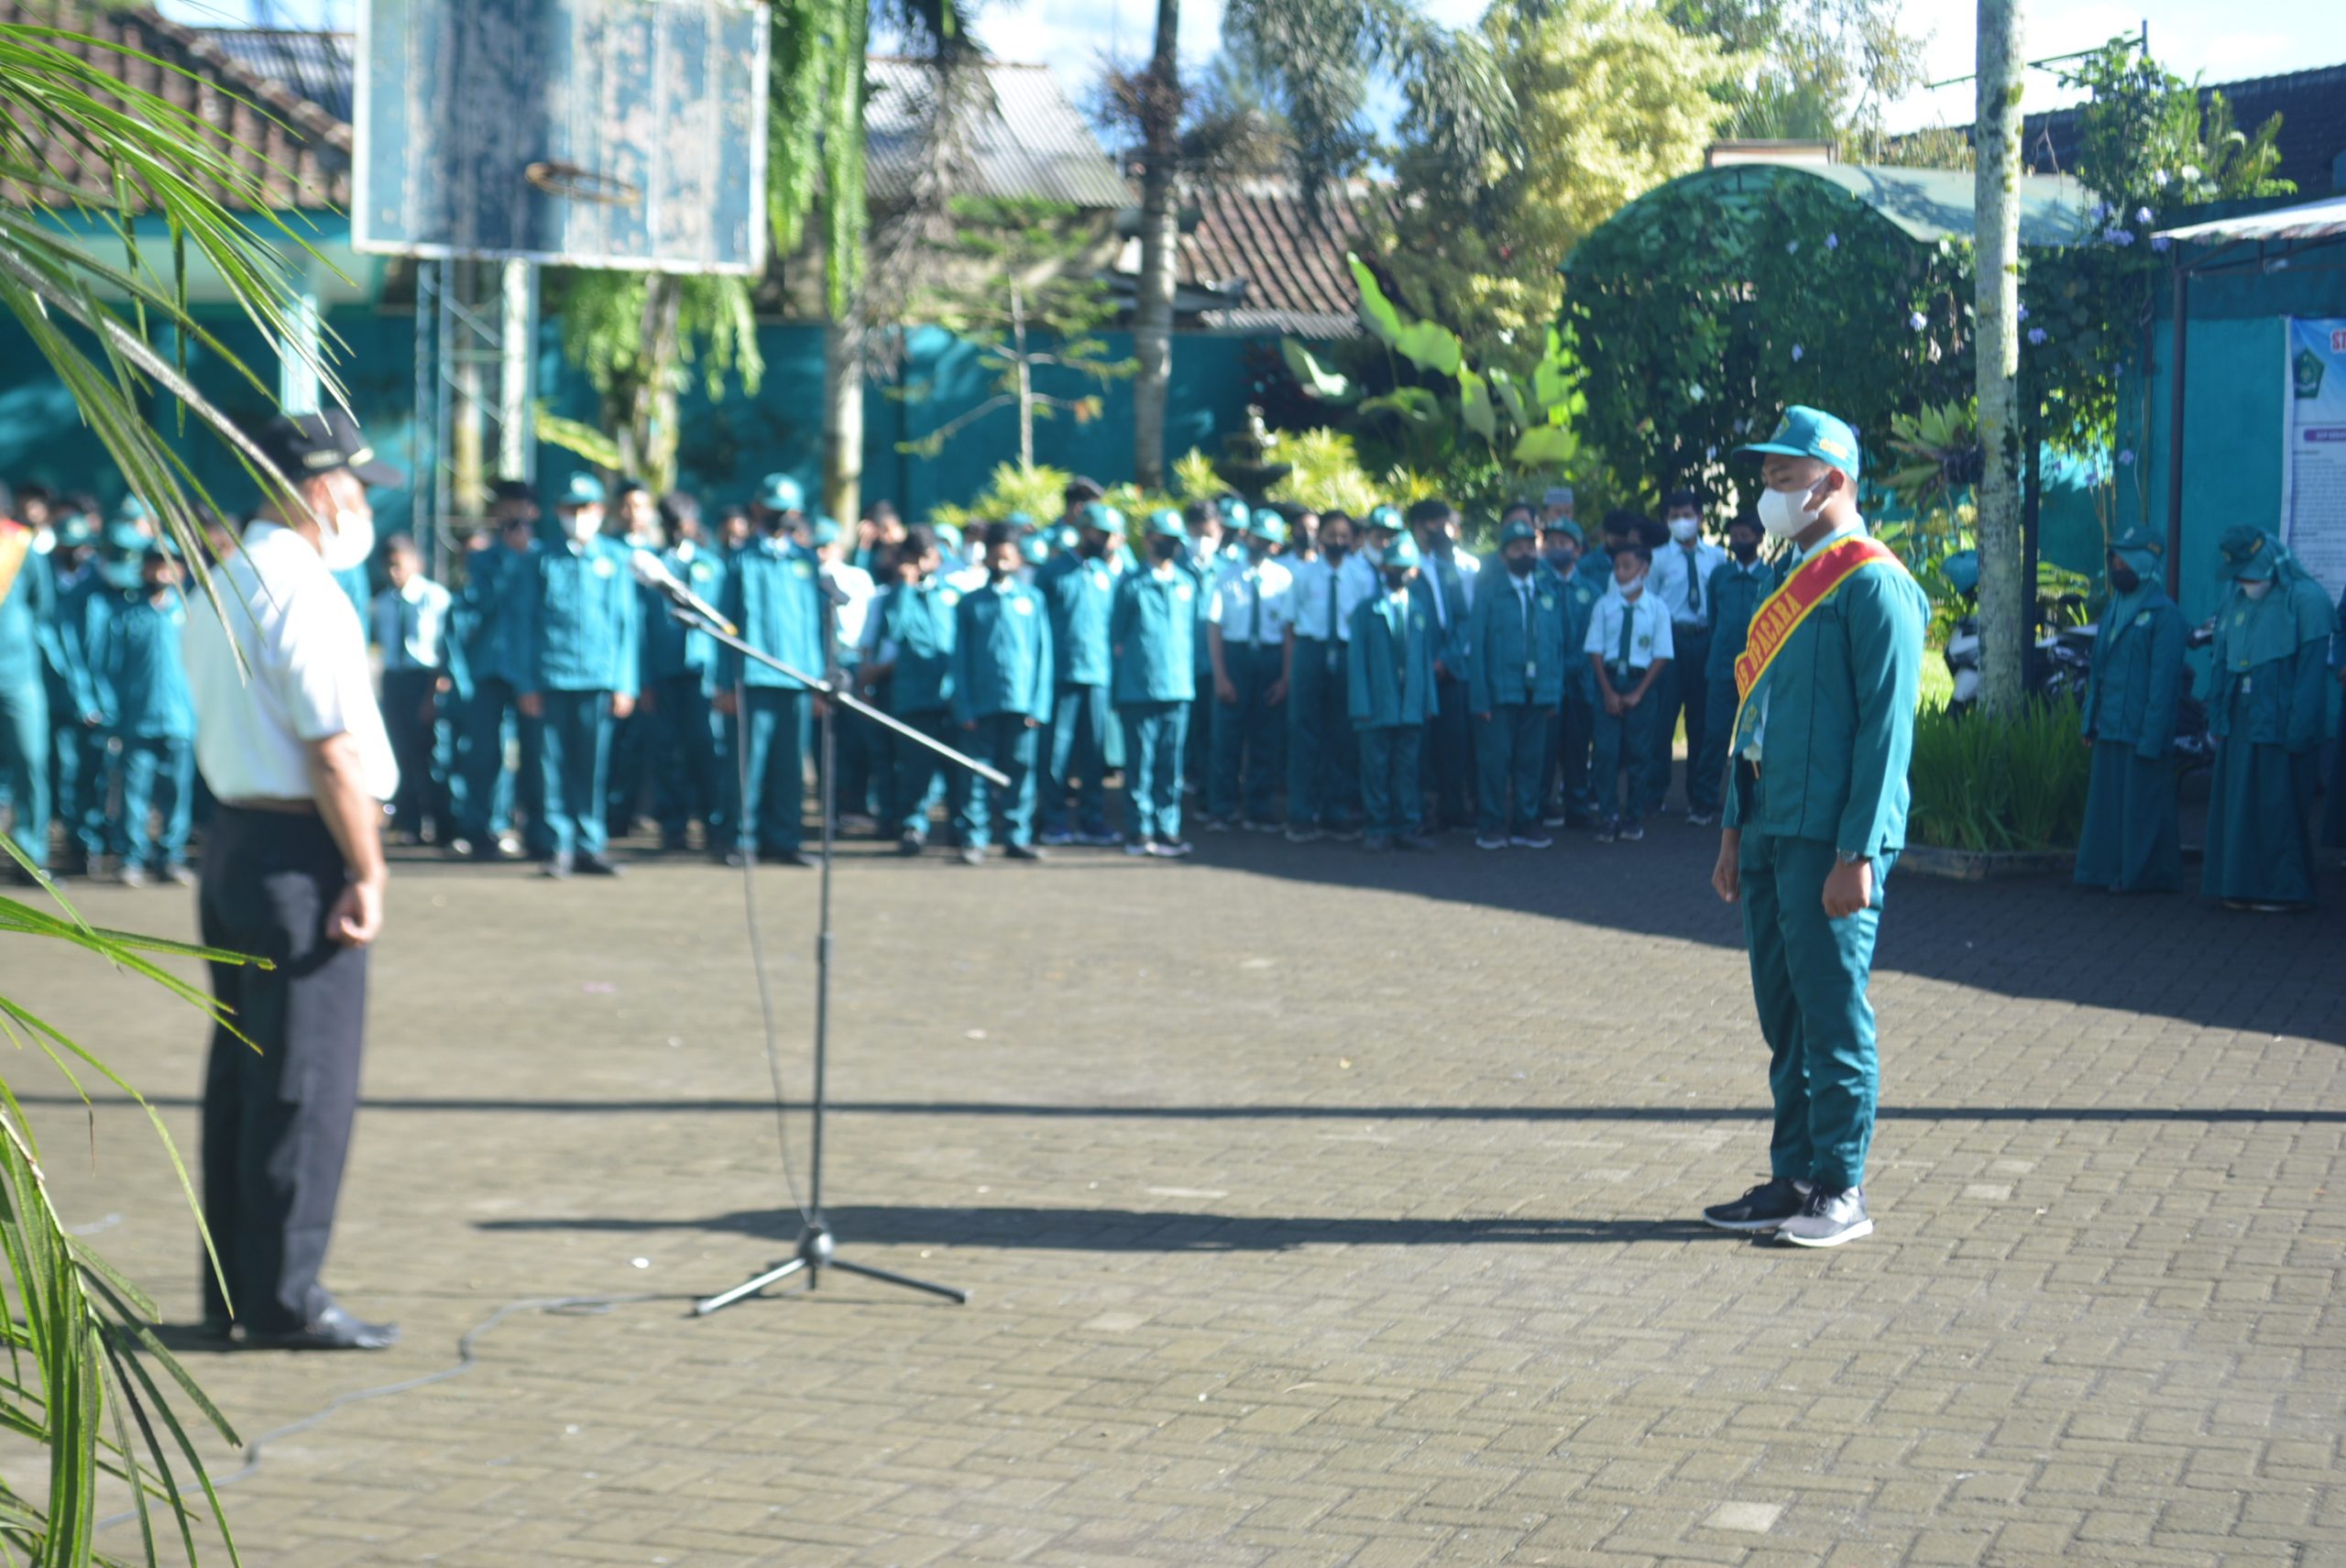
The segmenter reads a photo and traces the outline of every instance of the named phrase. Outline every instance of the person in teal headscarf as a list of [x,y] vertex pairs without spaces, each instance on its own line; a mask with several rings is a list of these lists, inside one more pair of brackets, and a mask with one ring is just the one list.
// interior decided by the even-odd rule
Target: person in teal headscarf
[[2246,525],[2227,531],[2221,541],[2223,574],[2234,583],[2217,616],[2209,702],[2209,729],[2219,748],[2209,808],[2203,891],[2231,906],[2278,912],[2309,906],[2314,901],[2311,810],[2327,711],[2326,652],[2333,617],[2326,596],[2270,534]]
[[2083,735],[2092,752],[2089,789],[2075,871],[2077,884],[2116,892],[2170,891],[2181,885],[2176,782],[2170,754],[2185,671],[2186,625],[2179,610],[2165,592],[2161,566],[2164,544],[2146,529],[2136,528],[2117,540],[2108,554],[2109,602],[2100,620],[2082,719]]

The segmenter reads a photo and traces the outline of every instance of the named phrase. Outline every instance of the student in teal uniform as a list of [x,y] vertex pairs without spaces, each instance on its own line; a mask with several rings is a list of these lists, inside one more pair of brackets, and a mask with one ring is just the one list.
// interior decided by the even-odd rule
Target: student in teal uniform
[[1200,598],[1197,577],[1186,565],[1188,532],[1180,514],[1168,509],[1152,514],[1146,528],[1147,562],[1141,569],[1123,575],[1114,592],[1110,625],[1114,700],[1124,734],[1127,821],[1124,853],[1179,859],[1191,851],[1181,833],[1184,742],[1195,690],[1195,651]]
[[[804,683],[730,649],[721,649],[713,706],[729,720],[728,739],[738,770],[729,797],[737,842],[723,857],[729,865],[741,865],[757,858],[804,868],[814,863],[802,849],[806,799],[805,740],[809,696]],[[739,628],[741,641],[810,676],[826,674],[826,619],[817,557],[792,537],[803,521],[803,492],[787,475],[771,475],[761,486],[755,517],[765,532],[732,557],[718,604],[721,614]]]
[[625,545],[601,532],[605,491],[599,481],[584,472],[573,474],[555,503],[565,543],[532,553],[530,572],[514,606],[528,664],[519,704],[523,713],[541,719],[544,806],[554,845],[543,874],[560,881],[575,873],[616,877],[620,870],[608,857],[606,821],[609,751],[614,722],[633,711],[641,679],[641,609]]
[[1007,776],[1007,786],[975,778],[970,785],[961,859],[967,865],[983,864],[996,818],[1003,824],[1009,859],[1042,860],[1045,852],[1034,844],[1035,771],[1039,729],[1052,708],[1055,668],[1048,607],[1032,587],[1019,580],[1023,543],[1018,528],[1005,522],[990,526],[986,538],[988,584],[963,598],[957,608],[952,658],[952,707],[971,754]]
[[[689,826],[696,820],[703,826],[705,844],[714,855],[726,842],[729,764],[712,707],[719,647],[711,634],[672,615],[665,598],[648,587],[640,589],[639,612],[642,620],[642,708],[652,737],[653,795],[663,852],[682,853],[689,849]],[[727,566],[723,556],[704,535],[698,499],[688,493],[676,492],[661,499],[657,509],[664,543],[659,558],[670,574],[712,608],[723,598]]]
[[1288,689],[1288,633],[1292,577],[1287,565],[1273,556],[1274,548],[1288,543],[1287,524],[1267,507],[1249,514],[1239,540],[1244,554],[1227,565],[1208,598],[1206,638],[1214,694],[1207,828],[1223,832],[1235,823],[1254,831],[1275,832],[1275,739]]
[[[88,869],[74,830],[80,799],[89,787],[80,773],[83,707],[79,695],[84,679],[79,669],[87,652],[73,626],[73,607],[81,598],[80,585],[93,578],[94,533],[87,519],[69,504],[50,512],[51,546],[48,554],[55,601],[56,628],[42,669],[49,722],[49,773],[52,815],[65,831],[66,860],[51,868],[52,875],[80,875]],[[36,510],[29,502],[36,488],[28,487],[19,492],[18,506],[28,514]]]
[[1109,622],[1119,570],[1110,552],[1120,543],[1125,522],[1124,514],[1096,499],[1077,499],[1080,486],[1094,488],[1088,480],[1068,487],[1074,517],[1074,549],[1056,554],[1036,574],[1036,585],[1048,607],[1056,663],[1053,710],[1047,731],[1048,752],[1040,797],[1039,828],[1043,844],[1111,846],[1121,839],[1108,825],[1105,783],[1108,730],[1112,718]]
[[2311,813],[2328,707],[2326,657],[2333,620],[2327,596],[2269,533],[2245,525],[2227,531],[2220,543],[2225,575],[2233,583],[2218,613],[2210,669],[2209,730],[2218,746],[2209,807],[2202,891],[2232,907],[2275,912],[2309,907],[2315,901]]
[[1670,712],[1664,699],[1674,647],[1669,608],[1647,587],[1652,554],[1647,545],[1617,541],[1611,555],[1614,588],[1594,606],[1582,650],[1598,696],[1592,755],[1592,777],[1600,817],[1595,833],[1597,842],[1642,839],[1644,818],[1659,809],[1668,788],[1670,737],[1661,730]]
[[2116,892],[2170,891],[2181,885],[2176,774],[2171,756],[2178,703],[2186,680],[2186,623],[2165,591],[2160,568],[2165,543],[2148,530],[2137,527],[2113,543],[2107,557],[2109,596],[2094,644],[2091,677],[2081,716],[2083,736],[2091,749],[2090,783],[2074,874],[2077,884]]
[[1468,621],[1468,704],[1476,742],[1478,814],[1476,845],[1483,850],[1546,849],[1553,842],[1541,829],[1540,795],[1550,725],[1561,705],[1568,667],[1580,662],[1577,644],[1566,641],[1571,616],[1560,586],[1540,570],[1537,532],[1527,514],[1505,525],[1500,535],[1500,570],[1481,572]]
[[[1705,688],[1704,741],[1699,756],[1690,752],[1690,778],[1708,777],[1716,793],[1726,788],[1727,755],[1737,703],[1734,666],[1746,646],[1749,624],[1760,604],[1774,590],[1779,579],[1773,568],[1758,554],[1764,532],[1756,516],[1746,512],[1733,519],[1727,526],[1728,558],[1711,571],[1707,583],[1708,647],[1702,673]],[[1704,797],[1723,804],[1723,792]]]
[[1431,850],[1434,842],[1420,832],[1423,810],[1420,751],[1436,701],[1436,658],[1441,641],[1432,611],[1416,587],[1423,555],[1414,539],[1403,532],[1384,548],[1379,565],[1381,592],[1354,609],[1347,669],[1349,712],[1361,751],[1361,776],[1365,819],[1365,850]]
[[[959,749],[951,714],[953,649],[961,589],[944,578],[937,534],[924,524],[908,527],[893,557],[893,583],[873,607],[872,652],[863,668],[864,681],[887,712],[920,733]],[[893,750],[893,774],[886,808],[897,836],[899,854],[919,855],[926,845],[933,811],[940,799],[948,800],[956,835],[966,832],[963,805],[969,776],[926,748],[906,743]]]
[[1358,750],[1350,728],[1345,658],[1349,643],[1345,618],[1344,569],[1352,555],[1353,532],[1349,516],[1334,510],[1319,520],[1316,554],[1291,567],[1288,684],[1286,705],[1288,730],[1288,839],[1300,844],[1332,834],[1340,839],[1357,838]]
[[[1703,1212],[1709,1224],[1809,1246],[1834,1246],[1872,1233],[1861,1190],[1879,1096],[1876,1025],[1867,992],[1884,884],[1904,839],[1909,771],[1929,602],[1894,555],[1868,539],[1856,500],[1860,458],[1856,432],[1834,416],[1794,405],[1769,441],[1741,450],[1763,455],[1758,514],[1768,533],[1796,547],[1792,592],[1813,590],[1814,608],[1785,635],[1738,715],[1715,888],[1727,902],[1740,902],[1761,1031],[1770,1048],[1770,1082],[1775,1112],[1769,1180]],[[1813,559],[1825,577],[1802,579],[1798,568]]]
[[[1583,660],[1574,656],[1566,674],[1562,704],[1550,729],[1550,762],[1546,772],[1542,827],[1584,828],[1595,825],[1597,811],[1589,775],[1597,702],[1593,674]],[[1584,531],[1567,512],[1540,521],[1541,572],[1559,586],[1567,613],[1567,648],[1582,649],[1595,605],[1609,588],[1609,566],[1584,556]]]
[[[50,815],[49,759],[50,730],[47,688],[48,673],[60,662],[56,626],[56,594],[48,557],[31,550],[27,539],[21,565],[0,604],[0,781],[14,809],[11,835],[20,851],[35,868],[46,868]],[[5,485],[0,485],[0,520],[8,519],[13,498]],[[5,534],[22,526],[10,521],[0,531],[0,546]],[[22,875],[12,860],[5,870]]]
[[1457,513],[1448,501],[1433,499],[1412,503],[1406,515],[1410,533],[1419,547],[1421,565],[1412,589],[1428,611],[1436,634],[1436,706],[1428,719],[1420,757],[1421,784],[1435,804],[1434,829],[1466,828],[1474,819],[1469,798],[1474,785],[1475,747],[1467,711],[1467,683],[1470,674],[1467,625],[1476,575],[1468,569],[1473,558],[1454,550]]
[[[532,853],[551,859],[554,835],[543,819],[543,719],[521,713],[518,699],[527,682],[529,655],[520,599],[534,589],[539,507],[534,490],[522,481],[499,481],[493,493],[492,512],[497,532],[493,543],[467,554],[451,617],[455,641],[461,648],[473,686],[459,722],[452,797],[459,852],[481,861],[498,861],[504,852],[500,843],[518,810],[528,825],[524,840]],[[519,774],[506,771],[509,733],[519,746]]]
[[59,791],[53,806],[67,836],[67,874],[90,872],[110,850],[107,809],[109,755],[104,718],[90,662],[95,632],[139,578],[147,538],[134,528],[108,524],[101,546],[59,590],[57,598],[57,638],[65,673],[63,707],[52,715],[52,732],[60,753],[71,752],[71,763],[58,766]]
[[[114,840],[122,884],[137,888],[157,876],[178,885],[192,885],[196,879],[184,863],[193,801],[195,716],[180,641],[186,619],[176,555],[163,545],[149,545],[141,562],[141,587],[102,620],[92,659],[115,750],[114,778],[123,805]],[[162,824],[159,837],[149,824],[159,816]]]

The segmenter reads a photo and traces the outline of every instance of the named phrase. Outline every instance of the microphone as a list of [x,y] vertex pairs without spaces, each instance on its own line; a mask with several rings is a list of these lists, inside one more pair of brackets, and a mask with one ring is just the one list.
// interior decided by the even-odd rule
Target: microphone
[[638,585],[658,593],[671,603],[714,625],[729,636],[738,635],[738,628],[696,594],[655,555],[640,548],[630,554],[630,570]]

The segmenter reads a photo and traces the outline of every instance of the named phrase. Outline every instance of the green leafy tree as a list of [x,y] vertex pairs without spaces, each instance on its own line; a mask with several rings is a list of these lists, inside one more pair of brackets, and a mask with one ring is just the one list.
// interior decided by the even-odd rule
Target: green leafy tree
[[1696,169],[1727,112],[1720,98],[1736,82],[1736,63],[1714,38],[1685,34],[1635,0],[1501,0],[1484,16],[1480,34],[1514,102],[1517,134],[1540,155],[1520,164],[1487,148],[1471,170],[1455,167],[1442,138],[1409,135],[1395,159],[1398,200],[1392,231],[1379,246],[1380,262],[1411,306],[1459,333],[1479,360],[1525,372],[1536,361],[1562,297],[1558,266],[1583,236],[1634,197],[1672,177]]
[[1742,64],[1739,78],[1720,93],[1732,111],[1726,134],[1745,138],[1844,141],[1878,133],[1882,108],[1921,82],[1926,34],[1907,31],[1902,0],[1661,0],[1660,13],[1687,33],[1716,39]]
[[1109,359],[1097,330],[1116,313],[1105,285],[1076,265],[1096,246],[1096,236],[1070,204],[1029,198],[961,197],[953,203],[958,236],[937,260],[948,280],[917,292],[912,302],[912,319],[928,321],[974,343],[993,377],[995,393],[919,439],[898,444],[904,452],[934,457],[953,436],[1003,407],[1016,410],[1020,468],[1034,468],[1034,422],[1063,412],[1082,423],[1100,417],[1104,400],[1098,395],[1069,396],[1044,391],[1036,384],[1037,370],[1069,372],[1102,383],[1133,376],[1136,361]]
[[557,320],[565,356],[586,372],[602,401],[601,429],[609,433],[609,446],[577,440],[565,422],[540,419],[538,434],[614,468],[665,491],[674,486],[680,431],[677,399],[696,368],[701,370],[709,397],[716,398],[737,374],[745,393],[755,396],[764,372],[747,280],[728,276],[686,277],[663,273],[572,269],[554,281]]

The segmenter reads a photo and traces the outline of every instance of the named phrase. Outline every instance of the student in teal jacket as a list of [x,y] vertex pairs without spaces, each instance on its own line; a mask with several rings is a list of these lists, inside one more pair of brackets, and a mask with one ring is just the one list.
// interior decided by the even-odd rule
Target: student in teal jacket
[[[471,859],[491,862],[503,857],[499,839],[510,828],[517,809],[525,820],[524,842],[534,856],[551,859],[554,835],[543,818],[543,720],[520,713],[519,696],[527,680],[529,653],[521,599],[534,592],[536,576],[537,541],[539,508],[534,490],[524,482],[508,480],[496,485],[491,509],[497,530],[495,541],[467,553],[452,617],[452,630],[472,678],[473,689],[459,723],[450,795],[459,840]],[[518,773],[505,771],[509,730],[518,746]]]
[[545,812],[554,842],[544,873],[558,880],[578,873],[616,877],[620,871],[608,858],[606,817],[609,751],[615,720],[632,712],[641,684],[641,609],[625,545],[600,533],[605,490],[591,474],[574,474],[555,504],[565,543],[538,550],[528,558],[534,569],[513,605],[528,665],[520,701],[522,713],[543,720],[542,751]]
[[1857,433],[1835,416],[1794,405],[1769,441],[1741,450],[1763,455],[1758,513],[1768,533],[1796,547],[1793,575],[1810,559],[1854,566],[1788,635],[1739,713],[1715,888],[1725,900],[1740,901],[1760,1029],[1770,1048],[1770,1083],[1775,1112],[1769,1180],[1703,1212],[1708,1223],[1810,1246],[1835,1246],[1872,1233],[1861,1187],[1875,1119],[1879,1078],[1875,1018],[1866,995],[1885,881],[1904,841],[1915,708],[1919,694],[1927,599],[1893,554],[1868,539],[1856,502],[1860,461]]
[[[1551,729],[1543,826],[1586,828],[1595,822],[1597,814],[1590,773],[1597,704],[1593,674],[1582,660],[1574,659],[1565,677],[1562,707]],[[1567,648],[1582,648],[1595,605],[1609,587],[1609,564],[1584,554],[1584,532],[1569,515],[1541,522],[1542,579],[1559,583],[1567,617]]]
[[[809,713],[807,689],[802,682],[729,648],[719,650],[714,707],[727,718],[729,745],[740,750],[730,777],[736,844],[723,858],[738,866],[758,858],[803,868],[814,863],[802,849],[806,773],[803,740]],[[791,503],[798,499],[798,486],[786,476],[770,476],[760,496],[758,516],[766,532],[729,558],[719,610],[740,629],[742,641],[809,675],[826,674],[827,621],[817,556],[792,537],[804,517]]]
[[2075,869],[2077,883],[2115,892],[2169,891],[2181,885],[2176,773],[2170,755],[2185,674],[2186,625],[2178,609],[2165,592],[2160,565],[2165,543],[2147,529],[2136,528],[2119,539],[2107,554],[2110,597],[2095,640],[2091,678],[2082,713],[2082,730],[2092,754],[2088,795]]
[[[1749,623],[1760,604],[1776,588],[1779,579],[1772,566],[1759,556],[1763,532],[1756,516],[1746,512],[1730,521],[1727,529],[1729,560],[1713,569],[1706,584],[1710,636],[1704,668],[1706,719],[1701,753],[1690,760],[1690,768],[1724,789],[1728,750],[1737,705],[1734,665],[1747,645]],[[1689,817],[1695,826],[1709,826],[1714,819],[1706,816]],[[1705,797],[1724,802],[1724,793]]]
[[1045,853],[1034,844],[1035,771],[1039,729],[1051,711],[1055,672],[1049,611],[1042,597],[1018,578],[1024,557],[1019,530],[1007,522],[991,525],[985,537],[989,583],[964,596],[956,609],[951,700],[954,716],[975,758],[990,763],[1008,778],[1007,786],[973,779],[969,791],[961,860],[968,865],[982,864],[997,817],[1006,828],[1006,855],[1014,860],[1040,860]]
[[2315,902],[2310,816],[2329,703],[2326,660],[2332,614],[2326,596],[2272,535],[2244,525],[2227,532],[2220,543],[2225,571],[2233,585],[2219,612],[2212,652],[2209,729],[2218,747],[2209,806],[2202,891],[2231,906],[2274,911],[2308,907]]
[[[894,549],[892,565],[894,580],[876,602],[872,618],[871,651],[861,670],[865,684],[887,712],[921,733],[959,750],[951,717],[955,633],[962,589],[947,579],[937,534],[926,525],[913,525]],[[899,854],[918,855],[926,847],[935,807],[941,798],[949,801],[949,814],[956,835],[966,834],[965,803],[970,776],[924,747],[904,743],[893,749],[893,773],[886,810],[897,831]]]
[[1416,541],[1404,532],[1385,547],[1379,565],[1382,592],[1356,606],[1353,613],[1348,666],[1349,712],[1361,748],[1361,777],[1365,820],[1365,850],[1431,850],[1434,842],[1420,832],[1423,806],[1420,756],[1428,720],[1436,709],[1436,660],[1441,640],[1431,608],[1414,586],[1424,557]]
[[1499,570],[1480,573],[1467,630],[1468,705],[1475,737],[1478,803],[1477,848],[1495,850],[1509,847],[1544,849],[1552,842],[1541,829],[1540,795],[1549,726],[1561,706],[1567,670],[1578,658],[1568,636],[1571,614],[1560,585],[1540,570],[1537,531],[1527,517],[1509,523],[1501,531]]
[[[650,761],[663,853],[686,851],[690,823],[698,819],[712,854],[724,844],[729,831],[728,776],[731,769],[712,707],[719,646],[708,632],[677,619],[660,594],[647,587],[640,590],[644,702],[652,744]],[[723,554],[705,534],[697,498],[679,491],[660,499],[658,511],[664,546],[659,558],[669,573],[703,601],[714,607],[723,596],[727,567]]]
[[1201,605],[1198,579],[1186,565],[1189,534],[1180,514],[1168,509],[1153,513],[1146,527],[1147,562],[1141,569],[1123,575],[1114,592],[1110,624],[1114,699],[1125,740],[1126,855],[1179,858],[1191,852],[1182,835],[1182,768],[1190,707],[1195,696],[1195,659]]
[[[21,564],[5,595],[0,595],[0,781],[14,806],[12,836],[20,852],[35,868],[46,868],[50,818],[48,674],[62,662],[57,639],[55,588],[48,557],[29,549],[29,541],[21,546]],[[23,527],[9,519],[10,492],[0,484],[0,549],[9,548],[8,535]],[[17,871],[12,860],[0,872]]]
[[1040,837],[1045,844],[1113,845],[1121,838],[1108,828],[1104,778],[1111,713],[1109,620],[1120,569],[1114,558],[1126,523],[1123,513],[1093,499],[1075,511],[1075,548],[1054,554],[1037,572],[1034,583],[1047,602],[1056,662],[1054,704],[1047,733],[1048,751],[1040,803]]
[[[93,668],[115,749],[114,777],[123,804],[114,843],[123,885],[137,887],[158,876],[182,886],[196,880],[184,863],[193,802],[195,714],[180,642],[186,618],[176,554],[158,543],[148,548],[141,562],[141,587],[102,620],[92,652]],[[149,825],[159,817],[160,835]]]

